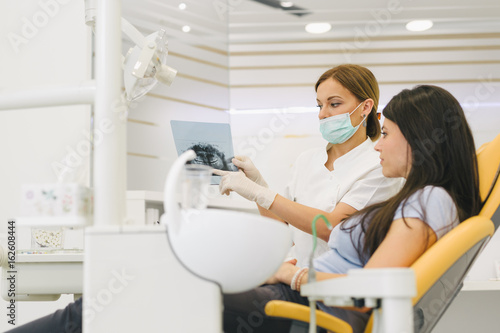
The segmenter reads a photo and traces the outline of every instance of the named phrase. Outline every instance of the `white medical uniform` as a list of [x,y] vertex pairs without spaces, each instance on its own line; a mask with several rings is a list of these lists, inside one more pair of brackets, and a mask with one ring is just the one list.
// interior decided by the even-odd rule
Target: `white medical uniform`
[[[291,179],[285,190],[285,197],[301,204],[328,212],[332,212],[338,203],[342,202],[358,210],[375,203],[388,199],[399,191],[404,183],[404,178],[387,178],[383,176],[378,152],[374,148],[374,144],[370,138],[344,155],[334,161],[332,172],[324,166],[328,158],[327,151],[331,146],[309,150],[301,154],[293,166]],[[313,236],[290,225],[294,244],[288,256],[298,259],[297,266],[301,267],[308,266],[313,244]],[[316,250],[314,257],[317,257],[328,250],[328,243],[318,238]],[[320,218],[315,225],[325,222]]]

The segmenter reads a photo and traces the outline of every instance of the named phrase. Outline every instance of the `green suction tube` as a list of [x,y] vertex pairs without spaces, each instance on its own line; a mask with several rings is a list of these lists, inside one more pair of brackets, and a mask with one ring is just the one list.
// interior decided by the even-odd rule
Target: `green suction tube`
[[[316,282],[316,275],[313,264],[314,252],[315,254],[317,243],[317,236],[316,223],[319,218],[323,219],[327,226],[329,230],[332,230],[333,228],[331,224],[326,217],[322,214],[317,214],[314,218],[311,225],[313,238],[313,247],[309,261],[308,282]],[[310,308],[310,316],[309,329],[309,333],[316,333],[316,301],[309,300]]]

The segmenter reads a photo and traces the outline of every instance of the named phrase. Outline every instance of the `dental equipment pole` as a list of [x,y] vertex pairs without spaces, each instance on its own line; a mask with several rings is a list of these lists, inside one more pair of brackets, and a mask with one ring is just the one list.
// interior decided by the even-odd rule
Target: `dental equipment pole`
[[95,103],[95,126],[109,126],[109,131],[102,143],[94,147],[94,226],[102,226],[112,224],[121,224],[125,219],[126,171],[126,104],[122,102],[121,89],[122,70],[121,65],[121,0],[97,1],[96,40],[96,75],[97,87]]
[[29,108],[34,108],[80,104],[93,104],[95,98],[96,86],[95,80],[81,82],[80,84],[60,85],[49,87],[45,87],[22,89],[3,90],[0,96],[0,110],[9,110]]

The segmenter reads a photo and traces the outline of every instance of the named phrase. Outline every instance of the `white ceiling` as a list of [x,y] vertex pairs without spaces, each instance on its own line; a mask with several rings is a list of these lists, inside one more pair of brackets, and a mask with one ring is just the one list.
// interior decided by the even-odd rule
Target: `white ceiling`
[[[295,5],[305,9],[294,13],[308,13],[300,16],[294,15],[289,11],[273,8],[251,0],[123,0],[123,15],[146,32],[156,31],[160,26],[166,26],[177,32],[179,37],[183,36],[189,38],[187,34],[181,32],[181,27],[186,24],[191,26],[190,35],[213,39],[225,38],[229,34],[231,43],[247,42],[252,41],[312,39],[344,37],[351,36],[360,31],[378,36],[397,35],[417,35],[405,30],[405,24],[414,19],[432,19],[435,26],[424,34],[496,32],[500,32],[500,0],[359,0],[347,1],[319,0],[293,0]],[[305,24],[310,22],[329,22],[334,27],[330,32],[320,35],[312,35],[304,31]],[[178,6],[183,1],[188,7],[181,11]]]
[[[500,2],[496,0],[437,0],[363,0],[343,1],[321,0],[296,0],[292,2],[297,6],[305,8],[306,15],[298,16],[286,11],[269,7],[254,1],[235,0],[230,17],[230,25],[231,41],[269,39],[278,37],[283,40],[305,38],[330,38],[352,35],[356,29],[376,35],[406,35],[411,33],[405,29],[405,23],[415,19],[429,19],[434,21],[434,26],[428,33],[460,33],[500,31]],[[315,36],[304,32],[304,25],[310,22],[327,22],[334,26],[332,30],[325,34]]]

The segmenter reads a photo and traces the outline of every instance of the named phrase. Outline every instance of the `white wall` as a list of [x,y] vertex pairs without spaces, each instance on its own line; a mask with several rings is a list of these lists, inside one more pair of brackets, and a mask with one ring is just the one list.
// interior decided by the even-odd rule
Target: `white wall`
[[500,318],[498,314],[500,291],[496,290],[486,290],[484,291],[465,291],[458,294],[456,298],[447,310],[432,332],[435,333],[446,333],[455,332],[459,333],[472,332],[497,332],[500,325]]
[[[2,37],[0,41],[0,94],[13,87],[26,87],[67,83],[76,83],[90,78],[90,41],[87,27],[84,22],[83,1],[56,0],[28,0],[18,1],[0,0],[0,30]],[[72,106],[9,111],[0,111],[0,155],[2,159],[0,166],[0,233],[5,233],[8,219],[19,215],[20,191],[22,183],[57,183],[57,175],[53,168],[53,162],[62,162],[70,150],[77,149],[77,144],[86,139],[90,124],[89,106]],[[19,302],[17,310],[17,323],[21,324],[62,307],[70,300],[67,295],[59,302]],[[87,158],[82,158],[74,173],[66,181],[75,180],[88,186],[89,167]],[[1,312],[0,331],[11,328],[6,319],[6,301],[0,300]]]

